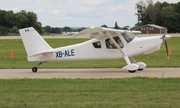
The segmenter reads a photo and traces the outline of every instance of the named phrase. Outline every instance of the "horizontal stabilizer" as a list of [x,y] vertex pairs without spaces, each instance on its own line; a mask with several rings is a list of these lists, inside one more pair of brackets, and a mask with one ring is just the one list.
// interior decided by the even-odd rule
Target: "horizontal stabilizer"
[[33,54],[27,57],[32,57],[42,55],[44,55],[49,54],[54,52],[51,50],[47,51],[44,51]]

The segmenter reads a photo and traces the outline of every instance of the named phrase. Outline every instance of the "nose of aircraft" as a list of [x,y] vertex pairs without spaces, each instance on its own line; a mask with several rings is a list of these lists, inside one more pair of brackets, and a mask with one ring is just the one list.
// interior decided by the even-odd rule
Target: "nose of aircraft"
[[171,36],[169,35],[165,35],[163,36],[164,40],[167,40],[171,38]]

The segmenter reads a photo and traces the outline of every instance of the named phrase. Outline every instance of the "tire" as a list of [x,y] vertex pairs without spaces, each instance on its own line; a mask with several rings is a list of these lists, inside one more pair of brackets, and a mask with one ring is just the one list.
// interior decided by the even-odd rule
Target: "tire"
[[138,69],[138,71],[142,71],[144,69]]
[[35,72],[33,73],[37,72],[38,68],[37,67],[33,67],[32,70],[32,72]]
[[137,71],[135,70],[128,70],[130,74],[131,73],[135,73]]

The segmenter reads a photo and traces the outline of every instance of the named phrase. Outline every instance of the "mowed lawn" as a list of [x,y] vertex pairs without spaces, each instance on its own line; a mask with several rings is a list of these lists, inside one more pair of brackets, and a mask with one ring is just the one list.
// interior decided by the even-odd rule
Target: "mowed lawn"
[[180,88],[179,84],[180,82],[180,78],[164,78],[166,79],[137,77],[135,78],[109,79],[0,79],[0,107],[3,108],[179,108],[180,106]]
[[[0,40],[0,49],[1,47],[0,54],[0,68],[31,68],[37,65],[39,63],[37,62],[28,62],[26,53],[21,39],[16,39],[10,40],[4,39],[6,40]],[[141,61],[146,63],[148,68],[149,67],[179,67],[180,65],[180,37],[173,37],[168,40],[168,42],[169,48],[172,49],[172,55],[168,58],[170,58],[168,61],[166,54],[164,43],[162,45],[161,49],[156,52],[146,55],[139,55],[135,57],[136,61]],[[79,61],[73,61],[65,62],[67,61],[57,62],[48,62],[40,66],[39,68],[108,68],[120,68],[126,65],[126,62],[122,59],[118,59],[116,60],[99,60]],[[70,39],[61,39],[57,38],[59,39],[46,39],[46,40],[53,48],[65,46],[69,45],[86,41],[87,39],[72,38]],[[10,58],[12,50],[14,52],[15,59]]]
[[[180,106],[179,99],[180,101],[180,88],[179,84],[180,82],[180,78],[154,78],[137,77],[133,78],[109,79],[62,79],[58,78],[50,79],[0,79],[0,108],[179,108]],[[21,39],[16,39],[12,40],[0,40],[0,68],[31,68],[39,62],[28,62],[26,58],[27,56]],[[168,61],[165,50],[164,43],[159,51],[146,55],[141,55],[134,57],[138,61],[142,61],[146,63],[148,67],[180,67],[179,59],[180,51],[179,47],[180,43],[180,37],[174,37],[168,40],[169,46],[173,52]],[[40,66],[40,68],[103,68],[101,67],[110,68],[120,68],[127,64],[122,58],[117,60],[108,60],[86,61],[60,62],[48,62]],[[52,47],[60,47],[85,41],[88,39],[45,39]],[[10,58],[11,54],[11,51],[14,51],[15,58]]]

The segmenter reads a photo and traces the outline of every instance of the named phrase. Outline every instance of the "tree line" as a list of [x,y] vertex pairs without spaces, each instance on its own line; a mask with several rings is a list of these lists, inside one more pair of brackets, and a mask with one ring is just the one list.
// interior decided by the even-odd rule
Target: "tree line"
[[[24,10],[21,11],[17,13],[15,13],[12,11],[10,11],[0,10],[0,36],[5,35],[9,35],[9,33],[15,34],[19,34],[19,29],[29,27],[33,27],[41,34],[62,34],[64,32],[79,32],[85,29],[86,29],[86,27],[74,28],[72,28],[67,26],[60,28],[62,27],[54,27],[48,26],[42,27],[42,26],[41,22],[38,22],[38,18],[36,14],[32,12],[27,12]],[[115,24],[114,28],[116,29],[120,29],[120,28],[117,24],[117,22],[115,22]],[[104,24],[100,27],[107,27],[108,29],[108,26]]]
[[63,32],[78,32],[87,28],[83,27],[79,28],[71,28],[67,26],[66,26],[62,28],[58,27],[54,27],[48,26],[42,27],[42,26],[41,22],[38,22],[38,18],[36,14],[36,13],[31,12],[27,12],[24,10],[23,10],[19,12],[15,13],[12,11],[10,11],[0,10],[0,36],[3,35],[8,35],[10,33],[17,34],[19,33],[19,29],[29,27],[33,27],[41,34],[50,34],[52,33],[57,34],[61,34]]
[[[137,26],[141,26],[147,24],[154,24],[162,26],[167,28],[169,33],[172,32],[180,32],[180,2],[176,3],[172,3],[162,2],[164,3],[159,2],[153,3],[153,0],[141,0],[137,3],[136,4],[136,8],[137,12],[135,13],[137,16],[137,24],[134,25]],[[67,26],[60,28],[62,27],[54,27],[48,26],[42,27],[41,21],[40,23],[36,14],[37,13],[30,12],[26,12],[25,10],[15,13],[12,11],[10,11],[0,10],[0,35],[8,35],[8,33],[14,33],[18,34],[19,33],[18,31],[20,28],[33,27],[41,34],[49,34],[53,33],[56,34],[56,33],[60,34],[64,32],[78,32],[87,28],[84,27],[78,28],[71,28]],[[122,27],[122,28],[117,25],[117,23],[116,21],[114,27],[110,27],[116,29],[129,29],[129,26]],[[106,25],[105,24],[100,27],[104,27],[111,28]]]
[[42,25],[40,21],[39,23],[37,20],[38,19],[36,14],[32,12],[27,12],[24,10],[21,11],[17,13],[15,13],[12,11],[10,11],[0,10],[0,35],[7,35],[9,33],[20,33],[18,32],[19,28],[23,28],[32,26],[33,27],[39,32],[41,33],[45,32],[43,28],[42,29]]
[[144,0],[146,1],[140,0],[136,5],[137,12],[136,14],[138,18],[138,24],[137,22],[136,26],[139,26],[147,24],[154,24],[162,26],[167,28],[169,33],[174,32],[180,32],[180,2],[176,3],[170,3],[164,2],[162,3],[158,1],[154,5],[153,0]]
[[[79,32],[85,29],[87,29],[87,27],[74,28],[66,26],[62,28],[58,27],[57,27],[46,26],[42,28],[46,31],[46,34],[52,34],[50,33],[58,34],[62,34],[63,32],[67,33],[65,32]],[[104,24],[100,26],[103,27],[108,28],[121,29],[127,29],[131,28],[128,26],[122,27],[122,28],[118,26],[117,22],[116,21],[114,27],[109,27],[106,25]]]
[[67,33],[68,32],[79,32],[85,29],[86,29],[86,27],[74,28],[67,26],[60,28],[62,27],[56,27],[46,26],[42,28],[45,30],[45,34],[62,34],[63,32]]

